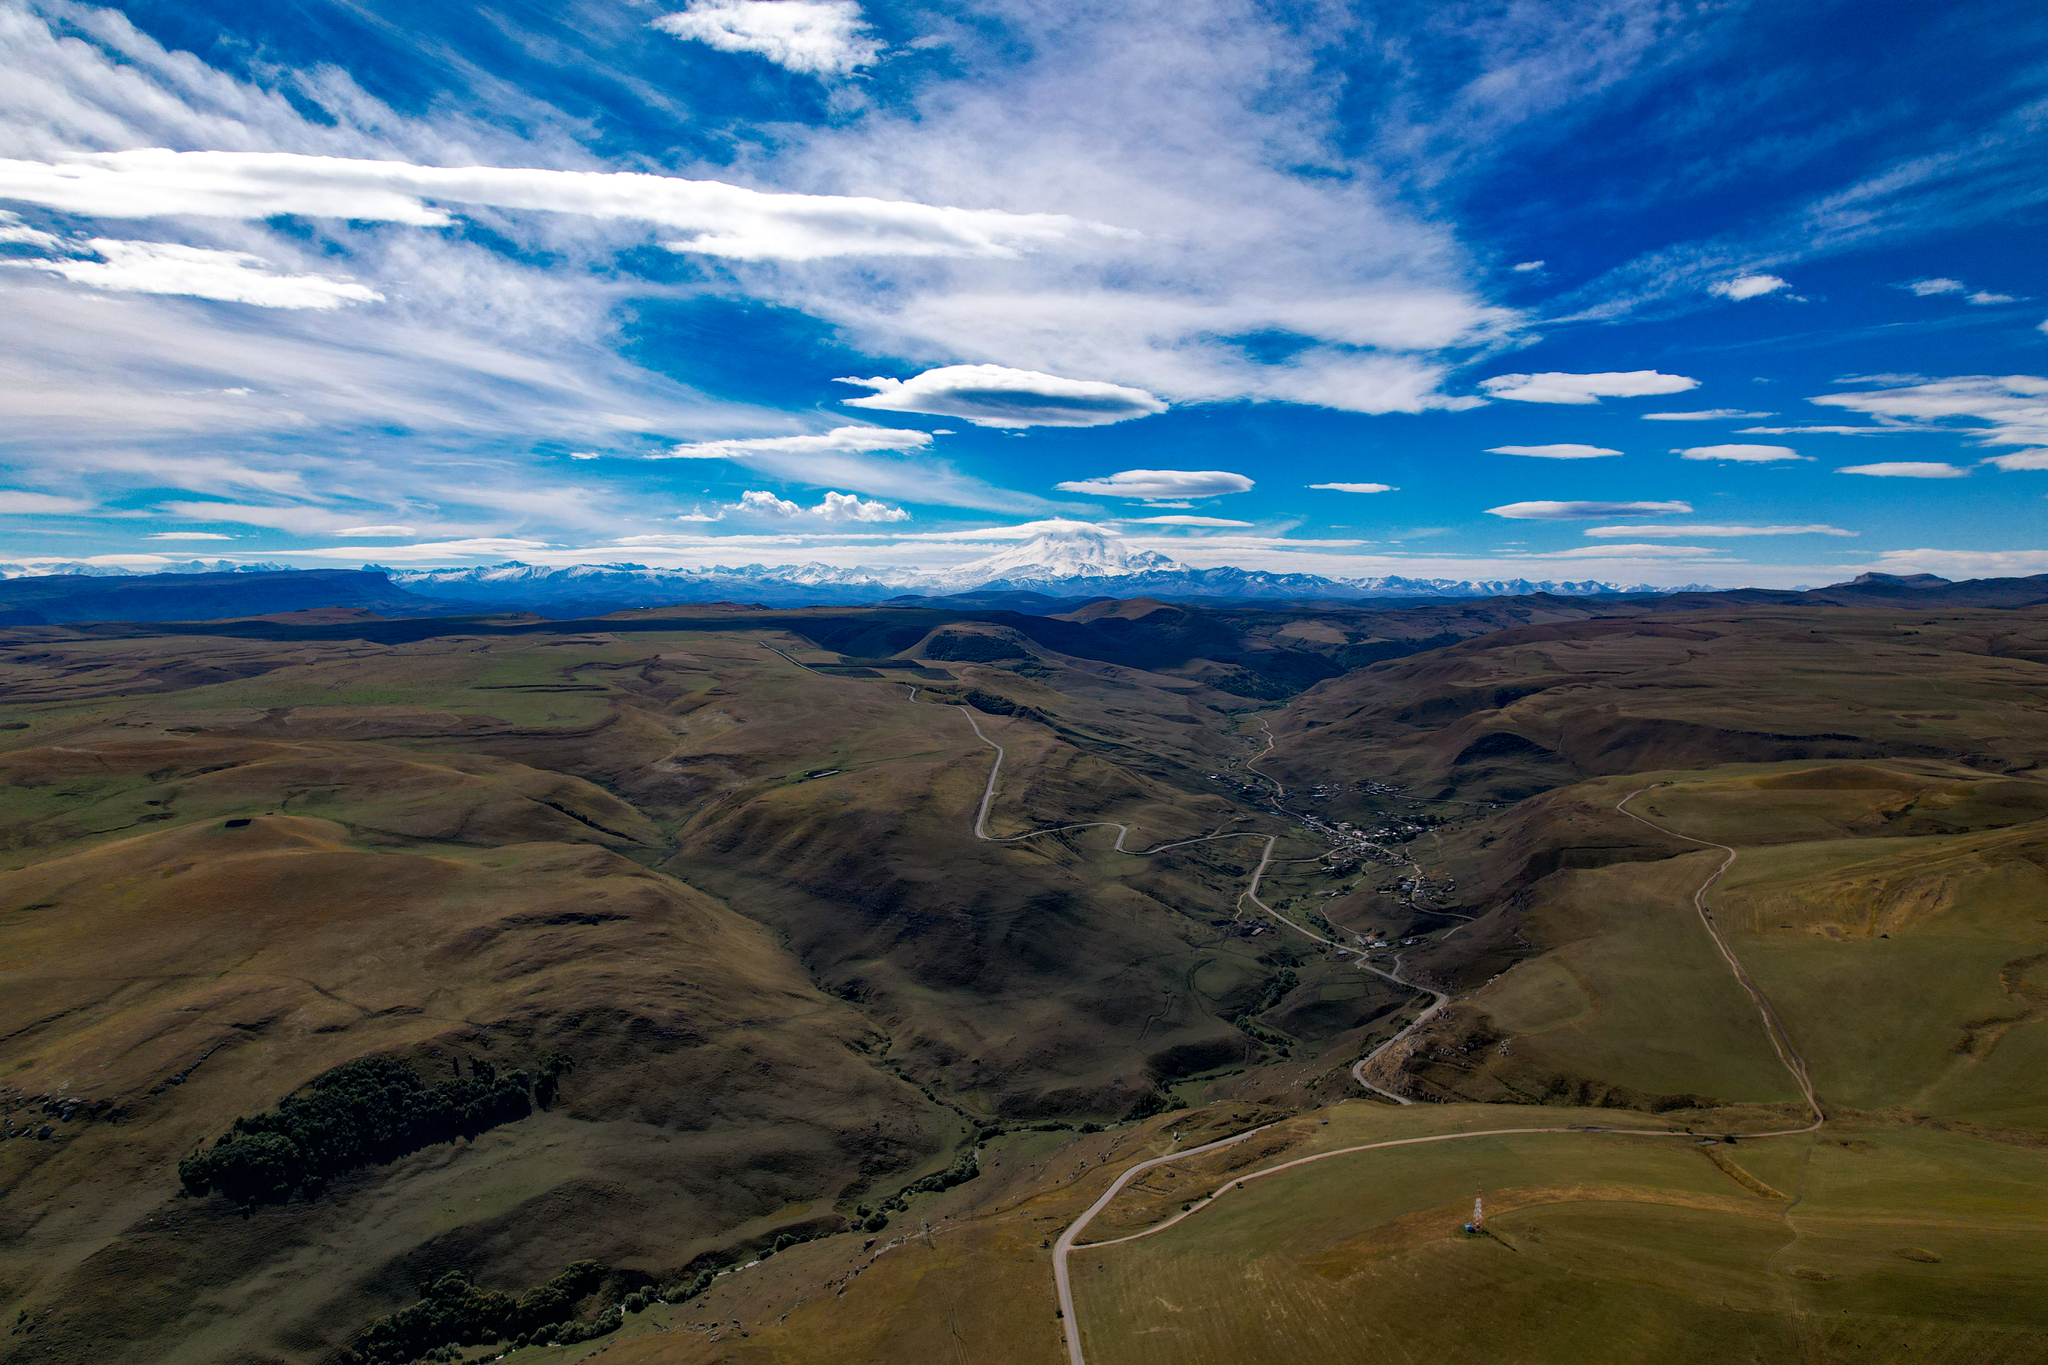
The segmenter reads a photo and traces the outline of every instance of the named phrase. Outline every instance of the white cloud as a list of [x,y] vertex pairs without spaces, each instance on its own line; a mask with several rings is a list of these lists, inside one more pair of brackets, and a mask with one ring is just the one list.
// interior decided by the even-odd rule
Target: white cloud
[[1851,538],[1859,533],[1823,524],[1750,526],[1746,525],[1682,524],[1663,525],[1617,526],[1588,528],[1583,532],[1585,536],[1604,539],[1628,537],[1675,538],[1715,538],[1819,534]]
[[1227,528],[1244,528],[1255,524],[1249,522],[1218,518],[1187,515],[1165,515],[1130,519],[1132,524],[1141,524],[1189,527]]
[[[756,409],[709,401],[672,380],[624,361],[610,345],[609,299],[571,280],[500,261],[479,248],[403,233],[397,241],[369,237],[382,269],[406,279],[406,294],[381,307],[328,310],[198,308],[173,297],[44,286],[24,271],[0,271],[0,331],[36,342],[0,348],[0,439],[40,462],[39,450],[123,464],[124,471],[168,476],[151,485],[199,489],[189,481],[232,464],[282,484],[327,479],[351,465],[353,488],[440,480],[450,442],[473,454],[499,440],[603,440],[623,432],[720,430],[763,418]],[[291,450],[227,458],[211,452],[281,437]],[[470,487],[475,494],[531,486],[525,469]],[[363,462],[344,453],[375,442],[377,459]],[[246,241],[264,242],[259,229],[234,228]]]
[[365,525],[362,510],[350,512],[309,505],[258,505],[210,501],[173,501],[163,504],[159,510],[171,516],[193,521],[257,526],[302,535],[375,536],[416,534],[411,525]]
[[816,260],[842,256],[1005,257],[1099,230],[1062,215],[954,208],[873,198],[764,192],[721,182],[630,172],[590,172],[526,168],[421,166],[395,160],[368,160],[275,152],[150,150],[81,154],[62,163],[0,159],[0,197],[39,203],[71,213],[110,218],[205,216],[247,220],[286,215],[444,227],[456,221],[442,204],[477,205],[636,221],[699,234],[663,244],[673,250],[743,260]]
[[1486,509],[1489,514],[1515,520],[1575,520],[1637,515],[1664,515],[1693,512],[1692,505],[1682,501],[1523,501]]
[[1883,462],[1838,468],[1837,472],[1878,477],[1895,477],[1929,479],[1959,478],[1967,476],[1967,469],[1943,462]]
[[1956,579],[1977,577],[2028,576],[2048,572],[2048,550],[1966,551],[1935,549],[1885,551],[1878,556],[1881,571],[1900,574],[1927,572]]
[[2005,471],[2019,471],[2048,470],[2048,448],[2036,448],[1987,457],[1983,462]]
[[360,283],[316,274],[280,275],[271,272],[267,261],[248,253],[207,249],[170,243],[94,238],[89,245],[102,259],[29,259],[0,262],[10,266],[39,269],[97,289],[194,297],[281,309],[333,309],[349,303],[383,301],[384,295]]
[[1549,444],[1532,446],[1512,445],[1490,448],[1487,453],[1492,453],[1552,459],[1580,459],[1619,456],[1624,452],[1613,449],[1581,444]]
[[1914,430],[1906,425],[1850,426],[1844,425],[1804,425],[1802,426],[1754,427],[1738,429],[1738,434],[1800,435],[1804,434],[1861,435],[1894,435]]
[[0,210],[0,244],[27,245],[46,250],[63,249],[67,245],[62,239],[52,234],[28,226],[19,214],[11,211]]
[[[1323,75],[1324,25],[1234,0],[1198,0],[1185,7],[1005,5],[997,15],[921,11],[917,24],[948,51],[880,98],[842,87],[819,118],[741,119],[709,143],[681,141],[741,170],[680,170],[755,187],[595,170],[585,110],[550,107],[546,88],[485,80],[417,115],[382,104],[336,64],[235,75],[155,43],[111,8],[43,20],[23,9],[0,47],[0,87],[25,93],[5,105],[9,154],[27,162],[38,193],[93,194],[108,213],[202,210],[251,215],[236,240],[186,240],[280,259],[262,216],[301,210],[347,258],[353,274],[389,295],[395,336],[453,335],[558,361],[615,401],[445,402],[478,426],[541,410],[556,429],[606,411],[642,417],[614,429],[691,436],[742,430],[713,412],[648,422],[655,395],[684,388],[625,362],[618,339],[626,298],[648,286],[611,266],[657,222],[721,255],[711,287],[810,313],[864,352],[925,365],[984,362],[1048,373],[1109,376],[1169,401],[1287,401],[1368,413],[1466,408],[1481,400],[1443,393],[1444,378],[1473,352],[1511,340],[1523,319],[1481,295],[1458,227],[1356,145],[1343,96]],[[351,227],[382,212],[402,223],[471,216],[524,249],[516,259],[466,236]],[[631,66],[597,74],[686,119],[689,92],[652,86]],[[128,164],[137,148],[226,148],[212,166],[149,152],[166,166]],[[176,183],[116,195],[104,181],[154,169]],[[566,448],[601,449],[602,430],[556,430]],[[635,23],[686,5],[606,11],[608,24]],[[365,403],[413,396],[414,385],[364,384]],[[551,329],[527,299],[535,293],[577,325]],[[438,276],[452,285],[432,309],[419,306],[420,286]],[[1526,91],[1551,85],[1516,56],[1509,63]],[[337,343],[349,371],[360,371],[360,336]],[[82,167],[68,188],[48,167]]]
[[1134,230],[1140,237],[1077,236],[1057,251],[931,268],[884,263],[805,273],[746,270],[743,287],[828,320],[867,352],[936,363],[989,363],[1059,375],[1110,377],[1172,403],[1279,400],[1368,413],[1471,407],[1473,398],[1443,393],[1445,377],[1475,349],[1508,340],[1522,319],[1479,293],[1457,227],[1344,149],[1349,135],[1343,95],[1322,73],[1330,32],[1323,21],[1236,0],[1196,0],[1192,6],[1007,4],[968,23],[963,10],[920,11],[921,23],[940,24],[960,75],[926,81],[912,93],[777,141],[775,172],[791,185],[843,185],[909,199],[1050,211]]
[[90,512],[96,505],[88,500],[10,489],[0,489],[0,515],[68,515]]
[[845,377],[835,381],[879,390],[873,395],[843,401],[852,407],[959,417],[981,427],[1017,428],[1043,425],[1081,427],[1105,425],[1164,412],[1168,406],[1143,390],[1100,381],[1073,380],[1033,371],[984,364],[951,366],[928,370],[908,380]]
[[882,47],[865,28],[859,5],[851,0],[691,0],[686,10],[654,19],[653,26],[680,38],[703,42],[721,51],[753,53],[794,71],[816,75],[845,75],[876,60]]
[[[1933,278],[1909,282],[1898,286],[1921,297],[1962,294],[1966,292],[1967,286],[1959,280],[1948,278]],[[1979,306],[2009,303],[2018,301],[2015,296],[1987,291],[1979,290],[1968,293],[1966,302]]]
[[1644,420],[1677,421],[1741,420],[1766,418],[1776,414],[1769,412],[1754,412],[1735,409],[1712,409],[1695,411],[1647,413],[1638,415]]
[[1653,370],[1631,372],[1507,374],[1483,380],[1480,387],[1492,398],[1525,402],[1580,405],[1597,403],[1601,397],[1632,397],[1679,393],[1695,388],[1699,381],[1688,377],[1662,374]]
[[744,463],[769,455],[815,455],[840,452],[899,451],[919,451],[929,446],[933,437],[924,432],[872,426],[843,426],[823,434],[716,440],[679,444],[663,454],[646,457],[653,459],[726,459]]
[[1949,418],[1988,423],[1988,429],[1970,432],[1986,445],[2048,445],[2048,379],[2028,375],[1955,377],[1875,390],[1825,395],[1810,400],[1815,403],[1863,413],[1884,421],[1934,424]]
[[1603,559],[1623,556],[1647,558],[1695,558],[1726,554],[1723,550],[1705,547],[1652,544],[1622,544],[1578,548],[1566,550],[1534,553],[1526,557],[1537,559]]
[[1103,478],[1061,482],[1055,486],[1061,490],[1090,496],[1123,498],[1153,502],[1213,497],[1249,491],[1255,481],[1242,475],[1224,471],[1126,470]]
[[1359,494],[1370,494],[1394,491],[1398,491],[1398,487],[1381,483],[1359,482],[1333,482],[1310,485],[1310,489],[1334,491]]
[[1095,532],[1107,535],[1119,535],[1115,525],[1055,517],[1034,520],[1008,525],[948,531],[903,533],[891,538],[908,541],[951,542],[997,542],[1026,539],[1042,533]]
[[799,504],[782,499],[771,492],[759,490],[744,491],[738,502],[732,506],[734,510],[786,518],[798,516],[803,510]]
[[[762,474],[819,487],[835,485],[903,501],[1019,512],[1051,507],[1044,499],[993,487],[956,471],[936,459],[900,459],[923,454],[933,439],[928,433],[875,426],[843,426],[821,434],[705,441],[678,445],[652,459],[726,459]],[[871,452],[899,458],[870,458]]]
[[1533,260],[1515,264],[1511,269],[1517,273],[1527,273],[1541,270],[1546,263],[1542,260]]
[[1787,447],[1772,445],[1738,444],[1720,444],[1672,450],[1683,459],[1697,461],[1718,461],[1742,463],[1765,463],[1778,461],[1810,459]]
[[526,557],[549,548],[549,542],[515,537],[476,537],[434,542],[369,547],[357,546],[324,547],[298,550],[267,550],[261,553],[267,558],[303,557],[359,561],[367,554],[384,563],[427,563],[464,558]]
[[1769,294],[1788,287],[1788,281],[1774,275],[1760,273],[1745,275],[1711,284],[1707,291],[1733,300],[1743,300]]
[[911,515],[901,507],[893,507],[879,501],[863,500],[859,497],[828,491],[819,505],[810,510],[828,520],[868,522],[873,523],[906,521]]
[[[820,503],[808,509],[767,491],[748,489],[730,509],[787,519],[807,514],[829,521],[871,523],[901,522],[910,519],[910,514],[902,508],[833,491],[826,492]],[[720,518],[698,515],[681,517],[677,520],[714,521]]]
[[220,541],[229,541],[237,538],[226,534],[192,531],[155,533],[142,537],[147,540],[175,541],[197,541],[201,540]]
[[1895,372],[1876,372],[1863,374],[1850,374],[1839,376],[1830,382],[1837,386],[1865,384],[1882,387],[1903,387],[1934,382],[1933,377],[1923,374]]

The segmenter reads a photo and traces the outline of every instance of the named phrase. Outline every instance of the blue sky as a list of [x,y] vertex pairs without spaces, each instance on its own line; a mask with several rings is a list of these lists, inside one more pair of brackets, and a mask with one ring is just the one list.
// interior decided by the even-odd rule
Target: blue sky
[[94,5],[0,0],[0,562],[149,565],[196,556],[303,564],[774,563],[947,567],[1060,523],[1085,523],[1187,562],[1326,573],[1794,585],[1875,569],[1963,576],[2048,572],[2047,18],[2036,5],[1525,3],[857,3],[853,0],[682,0],[412,6],[389,0]]

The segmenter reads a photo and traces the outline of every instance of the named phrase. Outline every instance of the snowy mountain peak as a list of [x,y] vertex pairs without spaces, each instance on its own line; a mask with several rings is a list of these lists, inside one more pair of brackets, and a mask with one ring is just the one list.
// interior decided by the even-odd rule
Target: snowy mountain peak
[[951,569],[942,575],[945,584],[976,587],[992,583],[1044,583],[1079,578],[1112,578],[1144,573],[1179,571],[1186,567],[1167,556],[1151,551],[1134,551],[1117,540],[1087,527],[1039,532],[1019,545]]

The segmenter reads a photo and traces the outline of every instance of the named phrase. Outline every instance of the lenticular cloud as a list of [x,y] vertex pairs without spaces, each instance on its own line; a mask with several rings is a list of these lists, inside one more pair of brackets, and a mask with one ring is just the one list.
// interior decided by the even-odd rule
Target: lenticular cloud
[[144,149],[80,155],[62,164],[0,159],[0,198],[24,200],[76,214],[128,219],[190,215],[251,220],[290,215],[443,227],[456,221],[444,203],[579,214],[597,218],[641,221],[695,234],[663,243],[671,250],[743,260],[804,260],[861,255],[908,257],[1011,257],[1082,233],[1117,233],[1058,214],[1019,214],[858,197],[771,193],[718,182],[631,172],[585,172],[526,168],[417,166],[409,163],[276,153]]
[[1666,515],[1693,512],[1692,505],[1682,501],[1559,501],[1537,500],[1512,503],[1486,509],[1488,514],[1514,520],[1570,520],[1628,516]]
[[958,417],[982,427],[1017,428],[1033,426],[1090,427],[1115,423],[1167,411],[1167,405],[1144,390],[1098,381],[1072,380],[1034,371],[987,364],[951,366],[928,370],[908,380],[845,377],[836,381],[876,389],[874,395],[846,400],[847,405],[873,409]]
[[1628,372],[1507,374],[1483,380],[1481,387],[1490,398],[1524,402],[1581,405],[1597,403],[1602,397],[1630,397],[1672,394],[1696,388],[1699,381],[1689,377],[1663,374],[1654,370]]
[[1251,478],[1229,471],[1139,470],[1122,471],[1103,478],[1062,482],[1055,485],[1059,490],[1101,497],[1116,497],[1152,502],[1174,499],[1208,498],[1249,491],[1255,484]]

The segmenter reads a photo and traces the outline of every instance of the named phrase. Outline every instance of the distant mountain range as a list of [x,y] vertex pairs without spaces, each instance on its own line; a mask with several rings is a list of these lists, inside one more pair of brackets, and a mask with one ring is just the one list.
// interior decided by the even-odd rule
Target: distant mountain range
[[734,600],[774,605],[871,603],[903,596],[1022,591],[1060,599],[1091,596],[1244,599],[1310,599],[1467,598],[1547,593],[1584,596],[1711,590],[1702,585],[1672,588],[1593,581],[1465,580],[1370,577],[1349,579],[1228,567],[1198,569],[1151,551],[1134,550],[1095,531],[1043,532],[1013,547],[944,571],[831,566],[819,564],[672,569],[623,564],[550,567],[511,563],[488,567],[387,570],[394,584],[423,595],[496,604],[616,603],[623,606]]
[[1622,589],[1598,583],[1384,579],[1346,581],[1230,569],[1149,568],[1130,573],[994,580],[963,591],[938,591],[962,580],[928,576],[926,593],[904,593],[901,583],[817,565],[687,571],[628,565],[414,570],[301,570],[272,565],[192,564],[170,572],[17,572],[0,579],[0,628],[99,622],[187,622],[325,612],[342,621],[520,614],[568,621],[632,608],[719,602],[754,608],[873,605],[1043,617],[1091,611],[1113,600],[1179,598],[1188,607],[1309,607],[1385,613],[1462,611],[1499,628],[1535,611],[1601,615],[1632,610],[1669,611],[1716,605],[1947,606],[2014,608],[2048,603],[2048,575],[1953,582],[1928,574],[1901,576],[1872,573],[1820,589]]
[[[819,563],[678,569],[629,563],[547,566],[511,562],[485,567],[407,569],[365,565],[401,589],[434,599],[460,601],[498,609],[575,607],[578,611],[731,600],[773,605],[866,604],[900,597],[995,592],[1030,592],[1061,599],[1093,596],[1243,599],[1453,599],[1548,593],[1576,597],[1712,591],[1700,583],[1674,588],[1595,581],[1422,579],[1395,576],[1339,578],[1228,567],[1197,569],[1154,551],[1134,550],[1099,532],[1077,529],[1044,532],[1010,548],[943,571],[831,566]],[[120,578],[127,570],[82,565],[0,566],[0,576],[62,574]],[[278,571],[285,565],[196,560],[159,571],[214,574]]]

